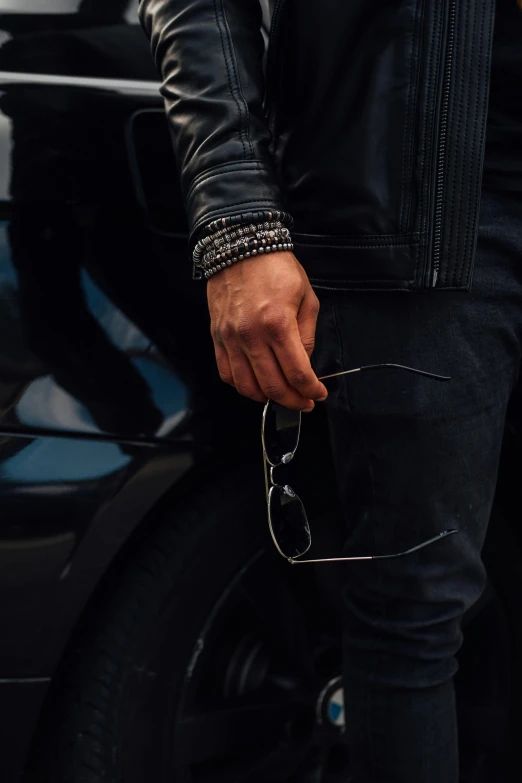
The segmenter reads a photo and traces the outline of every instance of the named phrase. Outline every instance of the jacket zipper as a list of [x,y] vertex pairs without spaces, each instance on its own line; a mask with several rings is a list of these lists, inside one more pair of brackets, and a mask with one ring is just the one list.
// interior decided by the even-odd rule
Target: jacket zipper
[[438,151],[436,181],[435,210],[433,248],[433,266],[431,287],[436,287],[440,266],[440,261],[442,238],[442,219],[445,172],[445,160],[449,107],[449,99],[453,62],[453,53],[455,37],[456,0],[449,0],[449,10],[448,15],[445,60],[441,104],[441,111],[439,132],[440,136]]

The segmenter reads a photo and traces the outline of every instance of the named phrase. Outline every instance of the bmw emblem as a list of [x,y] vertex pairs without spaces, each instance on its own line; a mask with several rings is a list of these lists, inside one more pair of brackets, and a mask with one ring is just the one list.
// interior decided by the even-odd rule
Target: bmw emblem
[[339,676],[329,681],[321,692],[318,699],[316,712],[318,722],[327,726],[334,727],[343,733],[345,725],[344,694],[342,684],[342,678]]
[[344,694],[342,688],[337,688],[329,699],[327,709],[329,721],[337,727],[344,726],[345,721],[344,716]]

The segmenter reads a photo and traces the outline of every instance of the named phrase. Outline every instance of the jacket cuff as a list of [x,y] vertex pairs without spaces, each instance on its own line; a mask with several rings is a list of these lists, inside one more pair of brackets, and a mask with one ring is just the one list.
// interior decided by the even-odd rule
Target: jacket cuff
[[216,218],[228,215],[265,209],[284,210],[283,197],[274,172],[265,162],[257,160],[250,160],[218,165],[199,174],[191,185],[185,198],[186,209],[190,227],[189,252],[190,257],[197,241],[205,226]]

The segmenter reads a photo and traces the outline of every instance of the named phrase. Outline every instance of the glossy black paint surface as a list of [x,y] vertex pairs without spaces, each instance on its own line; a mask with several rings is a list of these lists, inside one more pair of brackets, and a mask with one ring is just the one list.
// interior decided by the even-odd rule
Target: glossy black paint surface
[[18,780],[46,687],[70,633],[92,591],[130,534],[165,495],[176,497],[180,483],[235,444],[247,421],[257,445],[261,407],[242,399],[219,380],[215,365],[204,285],[194,283],[186,251],[185,222],[157,77],[145,38],[135,16],[135,3],[56,0],[0,0],[0,629],[0,748],[5,783]]

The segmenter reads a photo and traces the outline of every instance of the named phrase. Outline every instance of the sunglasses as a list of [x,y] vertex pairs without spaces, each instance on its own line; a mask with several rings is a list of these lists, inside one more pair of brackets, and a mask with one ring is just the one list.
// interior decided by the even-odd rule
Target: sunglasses
[[[419,550],[443,538],[459,532],[455,529],[449,529],[402,552],[390,554],[299,560],[311,547],[311,533],[305,509],[301,499],[289,485],[279,485],[274,480],[273,472],[276,467],[289,463],[297,451],[301,426],[301,412],[289,409],[268,399],[264,407],[262,421],[262,439],[268,520],[271,536],[278,551],[290,564],[387,559],[401,557]],[[393,368],[402,370],[446,382],[451,378],[396,364],[377,364],[343,371],[319,377],[322,380],[342,375],[376,369]]]

